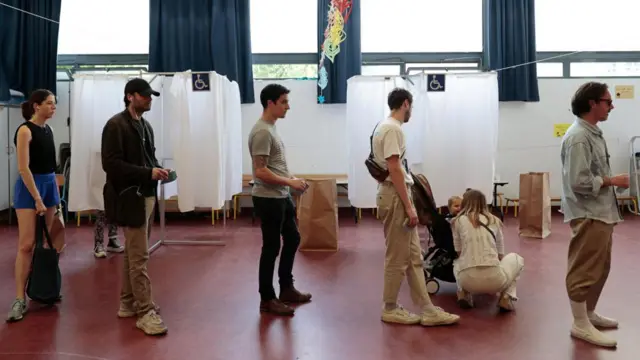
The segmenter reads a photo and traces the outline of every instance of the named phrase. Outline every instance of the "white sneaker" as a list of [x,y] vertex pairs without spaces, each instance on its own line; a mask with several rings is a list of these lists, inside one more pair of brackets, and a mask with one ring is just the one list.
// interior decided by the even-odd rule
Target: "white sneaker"
[[618,328],[619,324],[617,320],[610,318],[605,317],[598,314],[594,312],[590,312],[588,316],[589,319],[592,325],[596,327],[605,328]]
[[431,326],[450,325],[455,324],[459,322],[460,316],[453,314],[449,313],[438,307],[435,307],[434,310],[424,311],[421,316],[420,324],[424,326]]
[[585,341],[598,346],[607,347],[617,347],[617,341],[610,338],[595,328],[591,323],[581,324],[574,322],[571,331],[571,336]]
[[407,325],[412,325],[417,324],[421,322],[421,317],[406,310],[402,306],[398,305],[395,309],[389,310],[383,309],[381,319],[383,322],[390,323],[402,324]]
[[577,302],[571,301],[571,308],[574,319],[570,333],[572,337],[579,339],[598,346],[607,347],[617,347],[617,341],[607,336],[595,328],[588,316],[585,302]]

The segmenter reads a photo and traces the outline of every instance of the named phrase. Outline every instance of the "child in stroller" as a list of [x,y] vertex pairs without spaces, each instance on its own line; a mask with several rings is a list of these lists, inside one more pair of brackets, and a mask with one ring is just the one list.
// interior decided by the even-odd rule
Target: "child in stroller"
[[430,294],[435,294],[439,291],[440,285],[438,280],[451,283],[456,283],[453,268],[453,262],[457,256],[454,248],[453,237],[450,220],[457,215],[460,210],[462,198],[458,196],[452,196],[448,202],[448,207],[449,213],[443,216],[435,211],[432,217],[432,223],[427,227],[429,236],[429,240],[427,244],[428,249],[423,258],[423,266],[427,289]]

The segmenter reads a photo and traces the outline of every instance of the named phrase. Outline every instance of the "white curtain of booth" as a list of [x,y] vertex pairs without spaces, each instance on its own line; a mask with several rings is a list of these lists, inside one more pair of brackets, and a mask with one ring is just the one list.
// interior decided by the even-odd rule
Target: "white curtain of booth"
[[498,140],[498,97],[497,76],[494,72],[473,74],[446,74],[444,92],[428,92],[427,87],[430,80],[427,75],[412,76],[410,82],[398,77],[384,77],[356,76],[348,80],[347,119],[349,170],[349,199],[353,206],[361,208],[376,208],[377,185],[366,169],[364,162],[370,151],[370,136],[376,124],[388,116],[387,95],[395,87],[402,87],[411,91],[414,97],[412,119],[403,127],[407,140],[407,158],[413,170],[427,175],[433,190],[437,206],[446,205],[448,198],[453,195],[461,195],[466,188],[475,188],[484,192],[489,201],[493,190],[493,182]]

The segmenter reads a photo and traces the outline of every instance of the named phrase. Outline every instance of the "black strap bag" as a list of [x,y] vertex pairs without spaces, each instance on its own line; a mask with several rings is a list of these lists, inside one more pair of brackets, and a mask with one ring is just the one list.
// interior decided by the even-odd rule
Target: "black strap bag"
[[[29,274],[26,292],[28,297],[34,301],[47,305],[52,305],[61,300],[61,272],[59,266],[59,254],[55,248],[47,228],[44,215],[37,215],[35,234],[35,244],[30,272]],[[47,243],[48,247],[43,246],[45,238]]]

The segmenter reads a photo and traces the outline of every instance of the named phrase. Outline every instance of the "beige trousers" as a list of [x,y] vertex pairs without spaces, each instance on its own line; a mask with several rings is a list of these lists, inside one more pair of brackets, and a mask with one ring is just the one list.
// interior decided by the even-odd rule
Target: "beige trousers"
[[524,266],[524,260],[519,254],[511,253],[504,256],[499,266],[482,266],[469,268],[458,272],[454,270],[458,287],[472,294],[488,294],[503,293],[508,294],[512,299],[517,299],[516,288],[516,284]]
[[587,310],[594,311],[609,274],[611,265],[613,224],[607,224],[598,220],[586,219],[575,219],[570,222],[572,237],[570,241],[568,255],[568,269],[566,277],[566,287],[570,300],[577,302],[587,302]]
[[[420,243],[417,227],[407,229],[403,224],[407,217],[403,203],[393,185],[385,182],[379,185],[377,200],[379,215],[383,222],[386,247],[384,269],[384,281],[383,300],[385,304],[396,304],[401,286],[406,274],[412,299],[415,304],[422,307],[431,303],[426,289]],[[411,194],[409,190],[409,197],[411,200]]]
[[147,266],[149,258],[149,250],[148,237],[150,225],[150,221],[155,205],[155,197],[147,197],[145,200],[145,211],[146,221],[144,225],[138,228],[124,227],[123,230],[125,239],[124,264],[121,294],[120,299],[122,303],[135,309],[140,316],[155,308],[152,297],[151,281],[148,275]]

